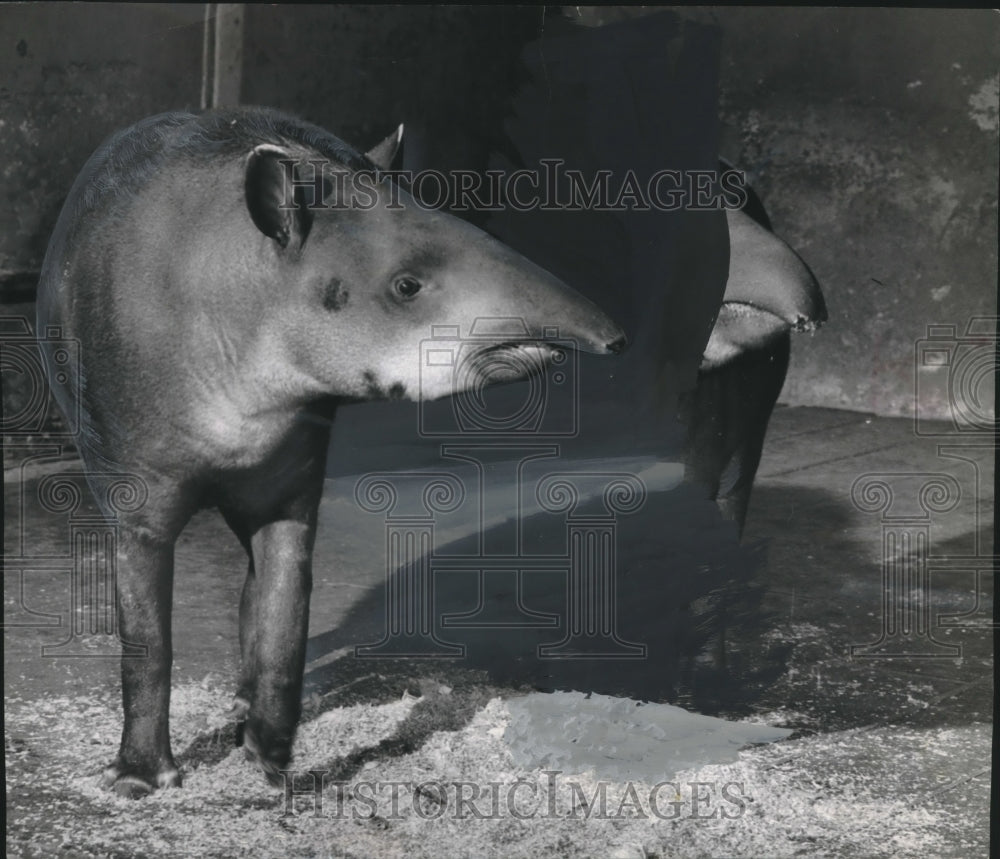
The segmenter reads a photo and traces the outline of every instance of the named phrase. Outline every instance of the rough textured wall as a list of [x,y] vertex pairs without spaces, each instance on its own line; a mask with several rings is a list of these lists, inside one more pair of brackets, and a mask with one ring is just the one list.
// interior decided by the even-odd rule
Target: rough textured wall
[[5,154],[0,183],[5,204],[0,209],[0,276],[6,288],[32,290],[58,210],[78,172],[93,151],[108,134],[147,115],[171,109],[197,108],[201,97],[202,5],[117,5],[40,3],[0,5],[0,150]]
[[246,6],[243,101],[291,110],[333,131],[353,145],[363,147],[380,139],[402,122],[432,127],[455,123],[482,133],[502,126],[516,72],[513,67],[524,43],[538,31],[543,9],[530,7],[364,6],[273,6],[260,4]]
[[[0,4],[0,149],[6,154],[0,184],[6,204],[0,212],[0,277],[7,300],[30,296],[55,219],[75,177],[91,153],[110,133],[146,116],[168,110],[199,108],[201,98],[204,4]],[[348,141],[362,145],[373,142],[403,120],[444,123],[465,122],[475,126],[502,125],[503,117],[488,95],[501,92],[508,101],[510,87],[499,80],[510,72],[510,58],[536,28],[541,10],[351,6],[253,6],[247,7],[242,102],[288,108],[341,133]]]
[[[931,323],[956,324],[962,332],[971,316],[997,314],[997,78],[1000,65],[1000,19],[994,12],[879,9],[784,9],[720,8],[705,13],[724,27],[720,107],[723,124],[722,153],[747,170],[771,215],[776,231],[802,253],[822,284],[830,311],[830,324],[813,338],[794,338],[792,364],[782,397],[788,403],[832,406],[894,414],[912,413],[914,392],[914,345]],[[947,407],[943,393],[921,405],[943,416]]]
[[[878,9],[683,8],[682,14],[720,23],[724,33],[720,110],[724,125],[723,153],[748,170],[780,233],[802,252],[824,286],[832,318],[815,338],[796,338],[784,401],[904,414],[912,410],[914,345],[931,322],[964,325],[971,316],[996,313],[997,73],[1000,62],[1000,23],[993,12]],[[201,84],[202,5],[25,4],[0,6],[0,142],[5,158],[0,184],[6,203],[0,215],[0,282],[6,295],[30,294],[54,220],[75,175],[94,148],[112,131],[150,113],[198,106]],[[479,129],[501,124],[509,56],[541,25],[541,9],[250,6],[247,13],[243,100],[292,108],[366,146],[399,122],[460,123]],[[581,7],[594,20],[627,14]],[[943,395],[929,405],[944,413]]]

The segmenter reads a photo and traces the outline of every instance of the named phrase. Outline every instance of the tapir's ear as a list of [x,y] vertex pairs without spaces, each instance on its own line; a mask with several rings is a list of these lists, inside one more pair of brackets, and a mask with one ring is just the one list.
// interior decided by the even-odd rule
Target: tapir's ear
[[307,207],[303,191],[303,183],[299,179],[296,165],[286,163],[295,160],[293,155],[277,146],[262,144],[251,151],[247,161],[245,177],[245,193],[248,210],[255,224],[262,233],[276,241],[284,250],[291,242],[298,248],[304,244],[313,223],[313,212]]
[[366,153],[366,157],[383,170],[389,170],[398,152],[402,142],[404,127],[401,123],[395,131]]

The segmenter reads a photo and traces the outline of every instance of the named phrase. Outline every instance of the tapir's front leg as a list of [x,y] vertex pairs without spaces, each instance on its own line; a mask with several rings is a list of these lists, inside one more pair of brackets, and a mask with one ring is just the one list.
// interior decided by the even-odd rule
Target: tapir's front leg
[[161,787],[180,786],[181,779],[171,753],[169,735],[170,678],[172,657],[171,610],[173,575],[173,542],[154,539],[139,528],[121,527],[117,548],[117,608],[121,638],[126,643],[121,665],[124,712],[124,727],[118,757],[104,772],[104,783],[121,796],[139,798]]
[[253,561],[241,608],[241,636],[244,646],[244,676],[249,678],[252,688],[240,690],[249,694],[250,705],[244,735],[244,744],[248,755],[258,763],[272,783],[281,783],[278,771],[288,764],[297,723],[301,714],[301,697],[308,625],[309,605],[312,584],[311,559],[315,534],[316,516],[314,507],[299,517],[273,521],[259,528],[251,539]]

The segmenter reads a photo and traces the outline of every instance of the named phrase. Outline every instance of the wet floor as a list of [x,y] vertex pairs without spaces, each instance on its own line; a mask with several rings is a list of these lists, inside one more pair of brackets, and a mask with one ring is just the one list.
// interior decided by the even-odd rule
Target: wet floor
[[[712,506],[679,481],[678,468],[638,455],[605,460],[577,459],[469,456],[419,462],[408,477],[391,481],[395,495],[388,507],[375,484],[336,460],[323,502],[316,553],[305,695],[308,713],[333,715],[345,706],[383,706],[415,693],[433,726],[408,736],[406,750],[419,749],[436,730],[471,730],[488,697],[561,689],[681,705],[690,711],[735,718],[758,718],[793,729],[792,741],[858,728],[903,738],[925,729],[959,731],[972,758],[988,762],[992,691],[992,448],[915,435],[912,422],[831,410],[778,408],[773,418],[742,544]],[[72,613],[70,516],[41,506],[38,493],[46,479],[79,466],[37,447],[27,456],[8,449],[5,518],[5,690],[8,718],[42,708],[53,699],[95,699],[114,712],[118,668],[113,649],[86,628],[108,622],[87,600]],[[246,557],[217,514],[198,515],[177,543],[174,686],[205,682],[222,697],[234,690],[238,658],[237,607]],[[232,745],[197,741],[180,756],[188,767],[224,759]],[[925,540],[923,563],[902,563],[890,548]],[[988,769],[948,777],[969,780],[973,808],[988,784]],[[433,703],[436,688],[455,689],[449,706]],[[928,755],[925,769],[941,762],[915,745],[900,754]],[[582,556],[586,574],[576,580],[569,571]],[[876,755],[860,771],[886,766]],[[76,518],[90,509],[84,495]]]

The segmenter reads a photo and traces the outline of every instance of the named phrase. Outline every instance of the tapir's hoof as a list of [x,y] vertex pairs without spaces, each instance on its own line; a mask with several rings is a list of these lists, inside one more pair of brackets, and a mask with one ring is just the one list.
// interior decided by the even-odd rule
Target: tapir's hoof
[[250,707],[250,702],[241,696],[235,695],[230,709],[227,714],[227,718],[234,721],[244,721],[247,717]]
[[246,758],[257,765],[264,774],[270,785],[281,788],[285,783],[285,779],[281,771],[286,769],[291,758],[290,749],[290,743],[274,743],[267,747],[261,743],[252,728],[248,725],[244,731],[243,744]]
[[132,799],[141,799],[161,788],[180,787],[182,780],[179,771],[174,767],[170,767],[152,775],[146,775],[127,771],[116,761],[105,769],[102,778],[102,786],[121,797]]

